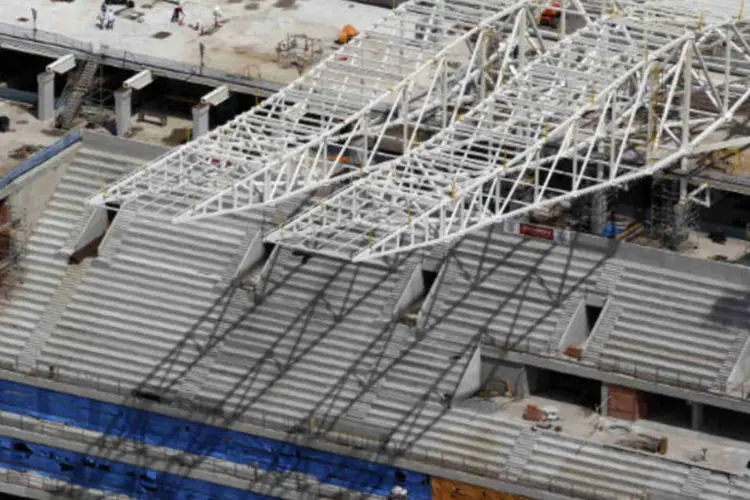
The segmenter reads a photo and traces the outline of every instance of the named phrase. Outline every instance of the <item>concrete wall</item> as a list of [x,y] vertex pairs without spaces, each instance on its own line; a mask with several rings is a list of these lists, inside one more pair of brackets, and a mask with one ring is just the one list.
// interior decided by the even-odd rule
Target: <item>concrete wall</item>
[[394,309],[393,317],[398,317],[406,311],[424,292],[425,292],[421,266],[417,266],[412,273]]
[[265,251],[263,243],[263,235],[261,231],[258,231],[252,241],[245,253],[240,263],[232,276],[232,281],[237,282],[243,278],[245,274],[260,263],[264,256]]
[[727,381],[729,388],[730,388],[743,382],[750,378],[750,336],[747,336],[742,349],[738,356],[738,360]]
[[480,388],[482,384],[482,370],[481,347],[477,346],[470,358],[468,363],[465,368],[462,376],[454,395],[454,400],[459,402],[474,396]]
[[586,315],[586,308],[585,301],[581,300],[566,330],[561,339],[558,349],[563,351],[570,346],[580,346],[585,343],[590,333],[588,327]]
[[107,211],[106,209],[98,208],[93,210],[80,236],[73,249],[73,252],[76,252],[104,234],[107,229],[108,222]]
[[44,209],[54,193],[67,168],[69,160],[73,157],[80,146],[72,146],[59,155],[41,164],[21,177],[3,190],[3,197],[7,196],[10,207],[12,219],[23,215],[25,219],[24,227],[18,230],[27,231],[27,235],[19,235],[19,237],[28,236],[35,227]]

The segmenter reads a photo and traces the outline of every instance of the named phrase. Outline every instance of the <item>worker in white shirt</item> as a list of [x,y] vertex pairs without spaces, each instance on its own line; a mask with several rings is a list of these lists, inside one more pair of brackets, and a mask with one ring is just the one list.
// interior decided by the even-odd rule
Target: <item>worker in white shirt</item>
[[115,19],[115,15],[113,9],[110,8],[107,12],[106,19],[106,29],[111,30],[114,28]]
[[214,27],[217,28],[221,27],[221,21],[223,18],[223,14],[219,6],[218,5],[214,8],[213,12],[214,22]]

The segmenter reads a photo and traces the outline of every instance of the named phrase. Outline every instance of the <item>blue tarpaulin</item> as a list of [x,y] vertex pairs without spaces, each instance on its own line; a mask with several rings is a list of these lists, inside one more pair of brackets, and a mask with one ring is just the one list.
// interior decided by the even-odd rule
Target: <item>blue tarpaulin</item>
[[7,437],[0,437],[0,467],[22,472],[31,471],[81,486],[123,494],[139,499],[211,500],[218,499],[270,500],[271,497],[199,480],[192,479],[96,457],[81,454],[62,449],[22,441]]
[[411,500],[431,499],[431,488],[429,476],[388,466],[282,442],[132,408],[51,391],[27,385],[0,380],[0,410],[60,422],[114,436],[118,436],[152,445],[181,450],[194,454],[210,456],[237,463],[253,465],[265,471],[297,471],[312,475],[321,483],[331,484],[354,490],[386,496],[395,485],[403,485],[408,491]]

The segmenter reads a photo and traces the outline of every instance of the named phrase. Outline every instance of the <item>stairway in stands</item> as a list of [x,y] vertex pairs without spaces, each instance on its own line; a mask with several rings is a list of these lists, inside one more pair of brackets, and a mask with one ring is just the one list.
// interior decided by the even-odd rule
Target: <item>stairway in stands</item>
[[99,62],[88,60],[85,64],[72,90],[66,99],[64,105],[65,106],[60,114],[59,123],[60,128],[65,129],[70,128],[81,109],[86,96],[91,89],[95,81],[96,73],[99,67]]

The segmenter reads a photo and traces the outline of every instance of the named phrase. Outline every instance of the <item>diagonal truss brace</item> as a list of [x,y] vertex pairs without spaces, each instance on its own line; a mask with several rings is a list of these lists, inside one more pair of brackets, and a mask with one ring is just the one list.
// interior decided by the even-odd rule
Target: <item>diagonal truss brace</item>
[[[612,87],[599,100],[603,103],[596,113],[597,121],[594,134],[582,140],[576,136],[583,127],[583,117],[592,110],[583,110],[569,123],[549,135],[551,139],[562,137],[561,145],[556,155],[542,158],[539,154],[546,144],[539,143],[513,165],[493,171],[477,179],[453,200],[445,199],[419,217],[412,217],[397,230],[371,244],[354,257],[355,261],[367,260],[452,240],[492,224],[601,190],[622,185],[671,167],[698,151],[711,150],[710,137],[731,120],[750,97],[750,89],[737,92],[727,91],[721,105],[711,113],[693,115],[685,104],[677,106],[675,102],[676,83],[689,81],[694,73],[692,58],[701,52],[690,35],[678,41],[682,45],[678,60],[659,63],[659,56],[668,52],[652,54],[647,61],[637,65],[631,72],[642,74],[637,96],[629,109],[616,109],[618,87]],[[633,158],[626,161],[622,155],[635,134],[633,126],[636,114],[645,109],[649,116],[643,161]],[[571,186],[566,189],[553,189],[550,184],[563,158],[572,159],[574,165]],[[654,95],[660,92],[667,94],[663,112],[657,115],[654,111]],[[683,118],[676,123],[669,121],[676,107]],[[689,106],[690,91],[682,93],[681,100]],[[666,76],[654,83],[652,75],[660,71]],[[619,115],[619,119],[609,121],[609,117]],[[676,136],[675,129],[681,130],[681,137]],[[610,151],[600,151],[602,145]],[[706,81],[712,76],[703,74]]]

